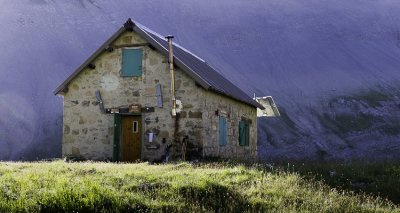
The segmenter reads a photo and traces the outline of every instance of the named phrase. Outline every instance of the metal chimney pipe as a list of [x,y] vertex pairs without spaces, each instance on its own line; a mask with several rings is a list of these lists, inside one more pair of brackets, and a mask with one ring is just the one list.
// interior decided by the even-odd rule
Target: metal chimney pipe
[[174,70],[173,57],[173,53],[172,38],[175,38],[171,35],[169,35],[165,37],[168,41],[169,51],[169,60],[168,60],[170,72],[171,80],[171,92],[173,104],[172,109],[172,116],[176,116],[176,105],[175,88]]

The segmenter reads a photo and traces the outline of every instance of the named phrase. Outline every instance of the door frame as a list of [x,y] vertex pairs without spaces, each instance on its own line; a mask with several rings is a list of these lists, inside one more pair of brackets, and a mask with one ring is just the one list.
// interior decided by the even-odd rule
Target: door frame
[[123,117],[132,116],[136,116],[140,117],[141,127],[141,135],[140,146],[141,144],[140,153],[140,160],[142,160],[144,155],[144,133],[145,135],[144,128],[145,130],[144,123],[143,113],[115,113],[114,116],[114,123],[113,144],[113,152],[112,161],[115,162],[122,162],[122,133],[122,119]]

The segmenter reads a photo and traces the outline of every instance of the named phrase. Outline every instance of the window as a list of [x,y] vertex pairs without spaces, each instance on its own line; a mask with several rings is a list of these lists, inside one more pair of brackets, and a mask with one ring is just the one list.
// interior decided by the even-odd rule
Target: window
[[138,121],[133,121],[133,133],[138,133]]
[[222,116],[220,116],[219,119],[219,145],[222,146],[226,145],[227,143],[227,121],[226,117]]
[[142,49],[140,48],[124,48],[122,51],[122,68],[121,75],[124,77],[138,77],[142,75]]
[[249,123],[245,121],[240,121],[239,124],[239,145],[242,146],[248,146],[249,144]]

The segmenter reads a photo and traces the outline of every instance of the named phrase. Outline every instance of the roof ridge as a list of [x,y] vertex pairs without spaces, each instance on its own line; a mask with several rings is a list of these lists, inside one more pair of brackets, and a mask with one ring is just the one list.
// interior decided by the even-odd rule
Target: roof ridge
[[[205,89],[215,91],[225,95],[231,98],[262,109],[265,108],[254,100],[245,92],[226,78],[223,74],[219,72],[213,67],[200,57],[176,43],[174,43],[177,53],[175,63],[200,85]],[[71,80],[74,78],[100,54],[107,49],[107,47],[125,31],[133,31],[137,33],[149,42],[149,44],[153,46],[166,56],[168,53],[167,44],[167,40],[160,34],[135,21],[129,20],[100,47],[80,66],[59,86],[55,89],[54,94],[57,94],[64,89],[66,89]]]
[[[145,26],[138,22],[134,21],[133,21],[135,24],[144,30],[160,38],[161,39],[166,40],[164,36]],[[205,63],[207,62],[202,58],[194,53],[185,48],[179,44],[173,41],[173,45],[181,49],[195,57]]]

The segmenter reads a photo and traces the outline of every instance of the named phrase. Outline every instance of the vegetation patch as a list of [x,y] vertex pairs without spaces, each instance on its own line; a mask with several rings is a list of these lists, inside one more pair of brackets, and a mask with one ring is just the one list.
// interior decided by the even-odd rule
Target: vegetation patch
[[382,123],[383,119],[379,117],[367,114],[362,113],[356,114],[338,114],[334,117],[330,116],[328,113],[324,113],[323,116],[318,116],[319,119],[322,125],[336,129],[335,133],[346,133],[344,134],[351,132],[363,131],[369,129],[378,123]]
[[397,136],[395,135],[400,135],[400,124],[396,124],[392,125],[388,124],[383,127],[383,129],[384,133],[388,135]]
[[[20,163],[0,162],[0,212],[266,212],[270,211],[289,212],[385,212],[400,211],[399,207],[389,201],[362,193],[357,194],[328,186],[321,181],[303,176],[298,173],[281,169],[275,169],[261,165],[248,167],[238,164],[214,163],[191,164],[187,163],[174,164],[152,165],[147,163],[129,164],[99,163],[67,163],[60,161],[54,162]],[[399,184],[393,180],[392,184]]]
[[348,96],[342,97],[346,100],[355,100],[360,102],[364,102],[370,106],[376,108],[376,107],[380,107],[382,106],[381,102],[390,101],[393,99],[389,96],[380,92],[376,91],[369,91],[371,92],[363,93],[351,96]]
[[376,121],[381,121],[380,119],[372,115],[364,114],[360,113],[355,115],[341,114],[337,115],[335,119],[337,125],[342,132],[358,131],[362,131],[367,129],[371,127]]
[[360,162],[356,162],[351,164],[342,164],[338,163],[318,164],[314,163],[302,164],[295,164],[290,166],[291,171],[298,173],[307,179],[313,180],[314,179],[322,181],[332,187],[343,190],[348,190],[360,193],[360,192],[382,197],[388,199],[397,204],[400,204],[400,186],[400,174],[400,168],[399,164],[391,163],[371,163],[367,164]]

